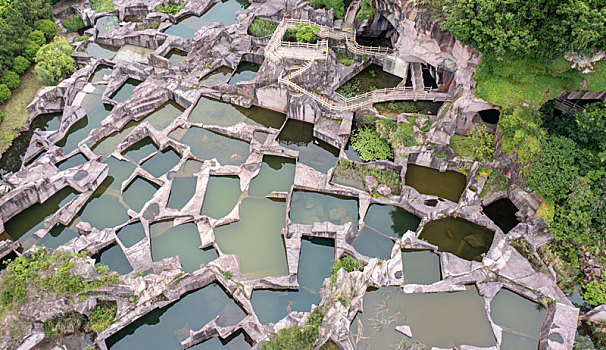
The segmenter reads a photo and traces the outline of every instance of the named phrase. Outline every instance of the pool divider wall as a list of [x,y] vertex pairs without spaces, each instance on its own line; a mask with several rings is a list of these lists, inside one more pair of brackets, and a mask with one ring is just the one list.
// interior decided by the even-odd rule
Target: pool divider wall
[[[64,245],[68,249],[96,252],[117,242],[137,272],[154,272],[144,276],[137,276],[136,272],[126,275],[122,291],[137,293],[139,299],[133,303],[120,302],[118,322],[99,335],[98,344],[104,349],[103,340],[141,315],[178,299],[187,292],[217,281],[230,291],[249,315],[241,327],[257,344],[276,330],[261,326],[249,305],[250,291],[256,288],[294,289],[297,285],[296,275],[301,236],[329,237],[335,240],[335,258],[353,256],[367,263],[364,271],[347,274],[339,271],[335,291],[330,291],[327,285],[321,292],[323,305],[332,305],[334,312],[325,321],[326,328],[320,336],[324,341],[332,334],[344,334],[348,331],[341,326],[349,323],[360,308],[365,289],[371,285],[377,287],[403,284],[400,248],[437,248],[417,239],[417,233],[409,232],[395,242],[390,260],[382,261],[362,255],[350,245],[353,234],[352,223],[337,225],[327,222],[302,225],[288,222],[283,232],[290,275],[249,280],[240,277],[235,256],[225,254],[192,274],[183,274],[177,256],[154,262],[144,252],[149,250],[149,223],[173,218],[178,223],[194,222],[197,226],[203,246],[216,245],[212,226],[218,223],[198,215],[201,204],[198,192],[204,192],[209,175],[239,175],[241,189],[245,190],[259,168],[263,154],[286,155],[296,159],[297,152],[287,150],[276,142],[277,132],[266,128],[240,124],[227,128],[201,126],[208,130],[249,142],[250,155],[242,166],[222,166],[211,161],[204,162],[199,173],[194,198],[183,210],[166,209],[171,184],[163,174],[158,180],[163,185],[139,213],[133,213],[128,223],[141,221],[147,238],[126,249],[116,237],[115,228],[99,230],[82,221],[76,227],[82,235]],[[198,97],[204,95],[247,107],[258,99],[257,91],[265,88],[265,82],[238,84],[234,87],[220,86],[215,89],[192,90],[201,77],[223,63],[216,59],[209,67],[194,67],[193,72],[184,77],[181,70],[169,71],[171,75],[176,74],[183,84],[179,86],[159,69],[155,70],[157,81],[147,78],[151,69],[140,64],[118,63],[113,70],[105,93],[107,97],[116,92],[129,77],[144,81],[127,101],[117,105],[105,123],[114,124],[123,117],[126,123],[134,118],[120,108],[141,108],[143,91],[156,89],[188,109],[164,131],[155,130],[144,123],[133,130],[118,147],[113,156],[124,161],[121,151],[148,135],[161,151],[171,148],[181,156],[177,170],[192,155],[188,146],[171,139],[168,134],[179,127],[201,127],[186,120]],[[459,290],[467,285],[475,283],[481,286],[497,283],[535,290],[530,297],[535,300],[547,297],[554,299],[551,321],[546,321],[544,342],[553,325],[563,325],[557,332],[564,332],[566,344],[570,343],[570,334],[576,327],[562,321],[563,314],[575,319],[569,312],[573,310],[552,280],[529,269],[496,230],[495,240],[483,263],[465,261],[447,253],[439,253],[444,279],[431,285],[419,287],[422,292]],[[435,207],[428,207],[423,203],[432,196],[412,196],[412,191],[388,198],[373,198],[364,192],[330,183],[331,170],[324,174],[298,162],[293,186],[287,196],[287,209],[294,189],[344,195],[359,199],[358,215],[362,221],[370,204],[395,205],[423,218],[418,233],[430,217],[452,214],[458,205],[442,201]],[[64,81],[56,88],[47,88],[38,95],[31,106],[36,113],[72,105],[78,93],[95,87],[86,83],[95,66],[90,65]],[[469,171],[465,190],[458,203],[464,208],[456,211],[457,215],[481,224],[485,218],[474,213],[474,203],[486,177],[478,174],[477,167],[460,161]],[[193,41],[187,42],[161,33],[149,34],[118,33],[106,39],[114,44],[128,40],[157,40],[160,52],[170,46],[198,54],[208,48]],[[323,129],[320,125],[322,111],[312,105],[312,111],[299,112],[289,109],[289,117],[317,123],[313,130],[329,135],[329,131],[336,130],[341,140],[349,130],[345,122],[337,129]],[[432,151],[422,151],[409,157],[414,162],[427,161],[444,169],[456,167],[459,163],[440,160]],[[61,174],[74,174],[95,162],[95,155],[87,145],[96,136],[90,136],[73,153],[81,152],[91,161]],[[270,83],[271,89],[291,103],[289,108],[298,108],[310,104],[308,99],[290,95],[285,89]],[[211,324],[184,341],[191,345],[210,335],[223,334],[231,330],[215,328]],[[248,27],[239,24],[252,20],[251,16],[240,16],[232,34],[225,34],[235,40],[248,38],[240,32]],[[200,41],[216,39],[224,29],[216,26],[197,33]],[[345,308],[333,303],[332,295],[340,292],[351,297],[350,307]],[[194,11],[205,12],[215,1],[184,10],[176,18],[180,18]],[[297,313],[282,323],[285,327],[304,321],[305,313]],[[229,52],[221,59],[239,63],[243,52]],[[255,131],[268,132],[270,136],[262,143],[252,137]],[[28,190],[20,178],[13,174],[17,193]],[[40,161],[36,161],[27,169],[35,171],[46,170]],[[267,4],[253,3],[247,14],[258,10]],[[140,290],[141,279],[157,287]],[[403,165],[407,162],[399,155],[394,163]],[[279,18],[283,13],[277,6],[274,15]],[[232,272],[232,278],[227,278],[220,270]],[[527,234],[520,229],[512,233],[516,235]],[[379,0],[378,5],[383,7],[391,5]],[[538,229],[528,225],[530,234]],[[86,188],[87,193],[92,193],[95,188]],[[454,102],[463,103],[465,96]],[[97,186],[104,178],[95,179]]]

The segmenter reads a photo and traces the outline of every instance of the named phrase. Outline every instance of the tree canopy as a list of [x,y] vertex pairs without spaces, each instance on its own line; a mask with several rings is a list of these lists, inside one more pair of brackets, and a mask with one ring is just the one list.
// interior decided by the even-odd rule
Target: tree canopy
[[522,55],[548,60],[570,51],[585,54],[606,48],[606,2],[602,0],[572,0],[568,1],[552,0],[514,0],[504,1],[482,0],[443,0],[445,15],[443,24],[456,38],[486,54],[497,57]]
[[73,52],[73,48],[67,40],[62,38],[43,46],[39,50],[36,55],[35,61],[37,62],[35,69],[39,79],[49,85],[56,85],[61,79],[66,77],[75,71],[76,68],[74,59],[70,56]]

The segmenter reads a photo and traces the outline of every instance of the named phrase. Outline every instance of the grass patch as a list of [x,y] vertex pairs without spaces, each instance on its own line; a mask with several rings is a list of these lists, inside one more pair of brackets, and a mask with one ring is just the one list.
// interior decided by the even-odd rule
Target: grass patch
[[449,145],[454,152],[456,156],[472,157],[472,151],[470,147],[471,145],[466,141],[467,137],[462,135],[453,134],[450,139]]
[[27,119],[28,115],[26,107],[33,99],[37,91],[45,85],[37,79],[33,66],[20,76],[21,85],[13,91],[10,99],[6,101],[0,106],[0,110],[4,113],[4,119],[0,124],[0,153],[5,150],[10,142],[17,134],[19,129],[23,126]]
[[97,12],[111,12],[115,10],[113,0],[90,0],[91,5],[93,10]]
[[606,61],[604,60],[593,63],[594,73],[587,74],[585,77],[587,83],[586,88],[591,91],[603,91],[606,87]]
[[506,177],[498,171],[495,170],[490,173],[481,193],[479,197],[481,199],[485,198],[494,193],[501,191],[506,191],[509,187],[510,183],[510,179]]
[[248,34],[249,34],[255,37],[263,37],[271,35],[274,33],[278,25],[276,23],[260,18],[255,18],[248,29]]

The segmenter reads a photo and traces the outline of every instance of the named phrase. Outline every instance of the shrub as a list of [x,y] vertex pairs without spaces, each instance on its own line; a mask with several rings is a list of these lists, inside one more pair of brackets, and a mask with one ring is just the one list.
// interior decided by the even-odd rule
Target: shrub
[[187,4],[183,3],[179,5],[176,5],[168,3],[169,4],[164,4],[158,5],[155,9],[155,11],[173,15],[175,15],[181,11],[185,6]]
[[28,37],[29,39],[30,40],[39,46],[41,46],[45,44],[46,43],[46,39],[44,33],[38,30],[35,30],[31,32]]
[[81,17],[77,14],[76,14],[66,18],[62,23],[63,27],[67,29],[70,32],[76,32],[85,27],[85,25]]
[[54,296],[61,297],[74,295],[84,291],[89,291],[118,282],[117,277],[105,274],[96,280],[90,280],[72,274],[71,270],[73,266],[72,258],[85,258],[84,253],[76,255],[58,252],[47,253],[42,248],[31,252],[31,256],[20,256],[8,265],[4,271],[0,285],[0,304],[4,307],[17,308],[23,304],[45,296]]
[[281,329],[278,333],[276,337],[268,342],[261,345],[261,350],[279,350],[288,349],[299,350],[312,349],[318,335],[320,326],[324,317],[324,314],[320,308],[316,308],[309,316],[304,327],[299,327],[295,326],[289,328]]
[[573,133],[571,133],[570,137],[577,142],[587,147],[596,148],[602,151],[606,150],[606,102],[587,105],[583,111],[575,116],[574,124],[576,127]]
[[331,282],[333,286],[336,282],[338,271],[342,268],[349,273],[350,272],[363,270],[364,266],[364,262],[349,256],[336,260],[334,264],[331,268]]
[[74,40],[74,42],[83,42],[81,41],[88,42],[90,40],[90,36],[86,35],[81,35],[83,36],[76,37]]
[[35,22],[35,28],[40,31],[43,32],[46,39],[48,41],[52,40],[56,35],[57,29],[54,22],[50,20],[46,19],[42,19]]
[[364,161],[370,161],[382,159],[387,160],[393,159],[393,151],[388,142],[381,138],[375,129],[371,127],[362,127],[352,133],[351,142],[352,147],[360,154],[360,158]]
[[480,162],[485,161],[491,161],[494,151],[494,136],[489,132],[484,124],[479,126],[468,132],[468,137],[463,141],[469,143],[467,147],[470,151],[472,158]]
[[22,56],[18,56],[14,59],[12,69],[15,73],[21,74],[26,71],[29,67],[31,63],[31,62]]
[[287,29],[284,35],[283,40],[288,41],[296,41],[302,43],[315,43],[318,41],[319,37],[320,28],[316,26],[297,23],[295,23],[296,29]]
[[39,79],[49,85],[55,85],[63,78],[67,77],[76,69],[74,60],[71,56],[73,49],[70,43],[66,40],[62,38],[46,45],[41,48],[36,55],[36,60],[37,64],[35,69]]
[[4,114],[1,110],[0,112],[0,121],[1,123],[4,119]]
[[267,20],[260,18],[255,18],[248,29],[248,33],[253,36],[258,37],[263,37],[268,36],[274,33],[277,27],[277,24]]
[[413,126],[411,123],[401,123],[397,124],[391,119],[379,119],[376,124],[376,129],[380,137],[388,142],[393,149],[404,147],[416,146],[417,142],[414,137]]
[[583,295],[584,300],[593,306],[597,306],[602,304],[606,304],[606,282],[597,282],[593,281],[586,285],[586,289]]
[[18,87],[20,83],[19,75],[16,73],[12,71],[5,71],[1,79],[0,78],[0,83],[1,83],[7,86],[8,88],[12,90]]
[[542,145],[545,141],[547,134],[545,130],[541,128],[542,122],[541,115],[539,111],[530,107],[520,107],[510,111],[506,111],[502,114],[500,122],[498,124],[498,129],[503,133],[501,148],[504,153],[509,153],[514,160],[526,165],[532,160],[541,149]]
[[337,19],[344,19],[345,15],[345,10],[351,2],[351,0],[336,0],[309,0],[309,5],[317,9],[320,8],[324,8],[328,10],[330,9],[334,9],[334,14]]
[[100,302],[91,312],[90,317],[91,329],[97,333],[102,332],[115,322],[115,317],[117,309],[117,304],[114,302]]
[[11,97],[11,92],[9,88],[4,84],[0,84],[0,103],[2,103],[7,100]]
[[338,63],[342,64],[346,66],[350,66],[354,64],[355,62],[355,60],[350,58],[344,57],[346,58],[342,58],[338,59]]

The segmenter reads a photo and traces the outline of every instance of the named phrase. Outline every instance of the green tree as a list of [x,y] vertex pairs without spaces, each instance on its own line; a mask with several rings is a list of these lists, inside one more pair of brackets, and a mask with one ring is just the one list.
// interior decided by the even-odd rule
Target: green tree
[[75,62],[71,55],[73,53],[73,49],[70,43],[66,40],[62,38],[41,47],[36,56],[36,60],[37,64],[35,69],[39,79],[49,85],[56,85],[61,79],[67,77],[76,70]]
[[46,39],[44,33],[38,30],[33,30],[29,35],[29,40],[30,40],[39,46],[41,46],[45,44],[46,43]]
[[537,156],[531,165],[530,173],[527,179],[527,184],[540,195],[546,199],[557,202],[565,200],[567,195],[580,173],[578,165],[580,160],[584,158],[584,153],[573,140],[560,136],[551,136]]
[[20,83],[19,75],[16,73],[12,71],[5,71],[0,81],[0,83],[5,84],[8,88],[12,90],[18,87]]
[[9,88],[4,84],[0,84],[0,103],[2,103],[10,98],[11,94],[11,92]]
[[566,260],[574,265],[578,265],[578,257],[579,249],[593,251],[604,243],[605,239],[602,233],[605,227],[606,217],[605,193],[599,185],[598,180],[592,188],[592,181],[584,177],[580,177],[575,180],[571,186],[569,195],[561,202],[556,207],[553,222],[548,231],[554,238],[556,243],[554,247],[563,254]]
[[605,101],[600,103],[590,104],[580,113],[576,115],[574,122],[576,128],[575,132],[571,135],[576,141],[588,147],[594,147],[599,150],[606,151],[606,105]]
[[548,60],[571,50],[582,53],[589,53],[606,47],[606,28],[603,24],[606,20],[603,1],[579,0],[564,1],[554,0],[517,0],[503,1],[481,0],[444,0],[444,8],[446,13],[443,24],[456,38],[480,51],[486,55],[497,56],[516,56],[520,55]]
[[40,31],[43,32],[46,39],[48,41],[52,40],[56,35],[57,31],[57,29],[53,21],[47,19],[43,19],[35,22],[35,28]]
[[28,60],[22,56],[17,56],[14,60],[12,68],[13,71],[19,74],[21,74],[27,70],[31,64],[29,60]]
[[22,56],[31,61],[34,61],[37,53],[41,46],[31,41],[29,41],[22,53]]

